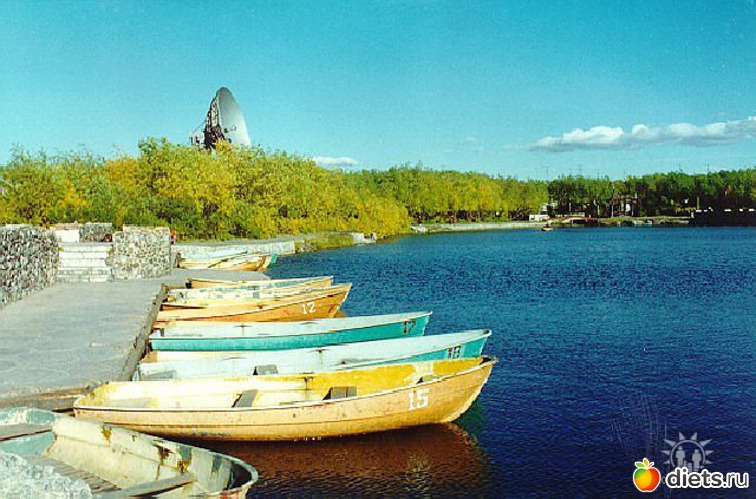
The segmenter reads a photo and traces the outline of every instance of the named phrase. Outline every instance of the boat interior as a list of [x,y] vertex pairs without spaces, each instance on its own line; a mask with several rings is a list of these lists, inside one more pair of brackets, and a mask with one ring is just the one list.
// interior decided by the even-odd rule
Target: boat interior
[[188,495],[215,493],[239,487],[256,479],[248,469],[220,456],[184,445],[106,425],[28,408],[16,408],[0,412],[0,451],[16,454],[32,465],[52,468],[54,472],[73,480],[82,479],[96,497],[132,497],[139,496],[184,497]]

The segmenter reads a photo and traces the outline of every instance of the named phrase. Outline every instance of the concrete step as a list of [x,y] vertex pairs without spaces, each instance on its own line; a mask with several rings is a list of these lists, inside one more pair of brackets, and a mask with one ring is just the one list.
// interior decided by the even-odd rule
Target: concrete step
[[56,275],[56,282],[61,283],[70,283],[93,282],[111,282],[114,280],[112,275]]
[[59,269],[55,278],[57,282],[107,282],[115,280],[112,270],[109,268],[100,268],[79,267],[73,268]]
[[110,252],[113,247],[113,243],[61,243],[59,246],[61,252],[76,252],[85,253]]
[[62,273],[75,275],[76,274],[111,274],[113,270],[111,267],[101,267],[79,266],[73,266],[69,267],[58,268],[58,274]]
[[68,258],[64,259],[59,259],[59,268],[84,267],[91,267],[95,268],[110,267],[109,262],[105,259],[74,258]]
[[108,251],[102,251],[92,252],[88,251],[84,252],[76,251],[60,251],[59,255],[61,259],[72,258],[99,258],[103,259],[108,257],[112,254]]

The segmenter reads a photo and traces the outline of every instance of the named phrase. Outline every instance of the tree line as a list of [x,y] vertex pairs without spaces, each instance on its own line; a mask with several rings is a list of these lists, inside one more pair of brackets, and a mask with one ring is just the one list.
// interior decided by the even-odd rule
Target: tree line
[[188,146],[173,144],[163,139],[150,139],[140,142],[137,156],[99,157],[85,151],[52,156],[15,149],[8,162],[0,167],[0,223],[28,223],[45,226],[57,223],[79,221],[112,222],[117,228],[125,224],[171,226],[183,237],[200,239],[263,238],[277,235],[346,230],[385,235],[407,233],[410,223],[515,220],[537,212],[550,201],[558,212],[593,206],[606,213],[623,197],[635,197],[640,216],[679,211],[695,200],[703,207],[756,206],[756,169],[690,176],[682,173],[652,174],[620,181],[567,176],[548,182],[466,172],[429,170],[420,164],[395,166],[387,170],[342,171],[318,167],[311,158],[256,147],[234,148],[222,142],[213,153]]
[[637,216],[684,215],[695,209],[731,209],[756,207],[756,167],[742,170],[722,171],[703,174],[688,174],[681,172],[657,173],[628,177],[624,180],[612,180],[607,177],[594,179],[581,176],[568,176],[559,178],[549,183],[548,191],[555,212],[562,213],[581,211],[597,216],[607,216],[625,214]]

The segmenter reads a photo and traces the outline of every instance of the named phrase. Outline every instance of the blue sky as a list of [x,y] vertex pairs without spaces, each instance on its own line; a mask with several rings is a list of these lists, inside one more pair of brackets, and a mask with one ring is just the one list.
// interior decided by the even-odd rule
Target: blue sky
[[573,173],[618,177],[654,171],[699,171],[756,166],[756,3],[752,0],[662,1],[358,1],[299,1],[224,2],[4,1],[0,21],[0,116],[0,163],[8,160],[14,143],[28,150],[53,153],[86,147],[98,154],[135,153],[139,139],[153,136],[187,144],[189,133],[201,122],[217,87],[228,86],[242,107],[253,143],[316,157],[322,164],[339,163],[346,167],[385,169],[394,164],[422,162],[426,167],[476,171],[527,178],[544,178]]

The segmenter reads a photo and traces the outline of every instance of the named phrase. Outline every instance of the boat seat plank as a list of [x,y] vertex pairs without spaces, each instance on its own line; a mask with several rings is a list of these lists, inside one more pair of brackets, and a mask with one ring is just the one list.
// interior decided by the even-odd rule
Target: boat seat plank
[[168,380],[176,378],[176,370],[165,370],[163,371],[157,371],[147,374],[140,374],[140,381],[149,381]]
[[254,367],[253,375],[267,375],[278,374],[278,370],[276,364],[270,364],[266,365],[259,365]]
[[14,424],[12,425],[6,425],[0,426],[0,441],[14,439],[23,436],[31,435],[48,432],[52,430],[50,425],[20,424]]
[[56,473],[71,479],[81,479],[88,485],[92,493],[97,493],[108,492],[117,490],[117,486],[85,470],[75,468],[61,461],[44,456],[37,455],[25,457],[27,461],[33,464],[41,466],[51,466]]
[[357,386],[335,386],[331,387],[324,400],[345,398],[349,397],[353,397],[357,395]]
[[110,499],[121,498],[145,496],[152,496],[156,494],[162,493],[188,485],[196,481],[196,477],[190,473],[180,475],[123,489],[101,494],[97,497]]
[[258,393],[258,390],[244,390],[239,396],[235,402],[234,401],[233,407],[237,408],[242,407],[251,407],[254,400]]

